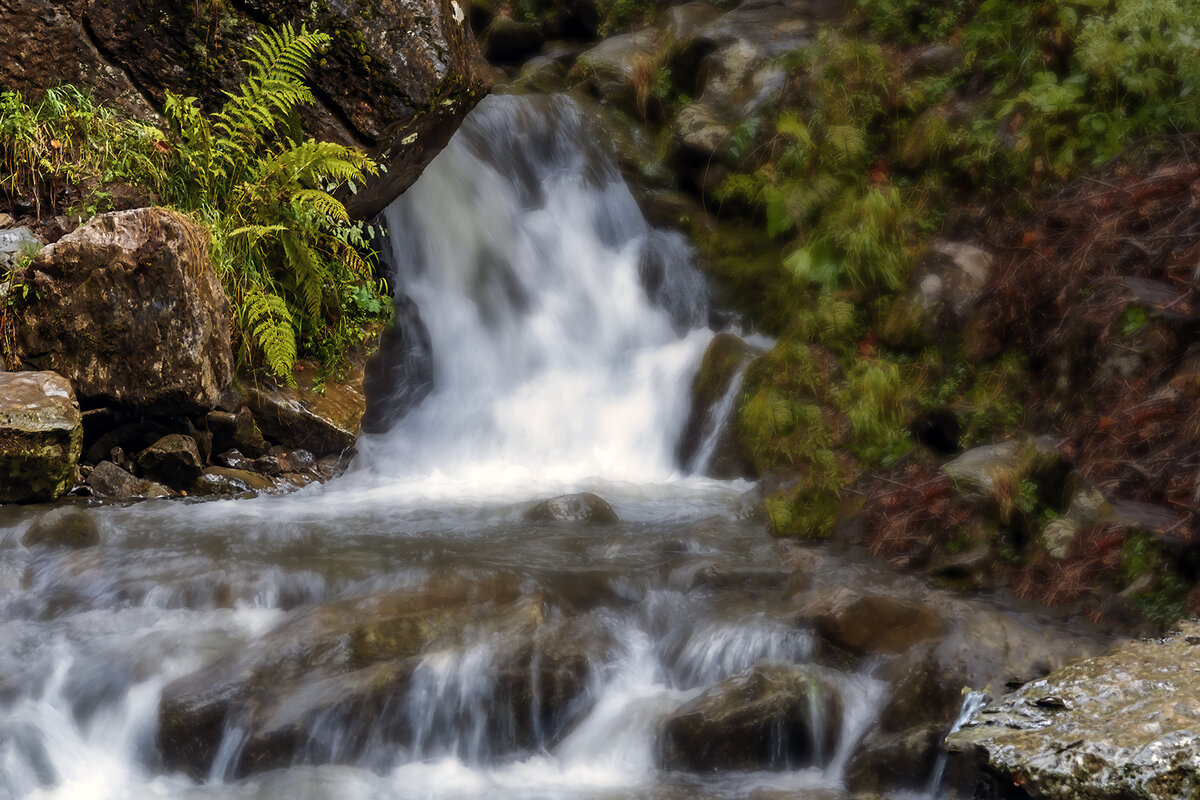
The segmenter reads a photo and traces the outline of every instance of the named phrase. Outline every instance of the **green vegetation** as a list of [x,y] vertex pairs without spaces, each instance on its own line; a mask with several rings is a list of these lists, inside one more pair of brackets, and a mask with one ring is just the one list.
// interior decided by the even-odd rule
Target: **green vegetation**
[[391,316],[391,301],[366,259],[370,231],[350,219],[335,193],[344,187],[352,191],[378,168],[365,154],[350,148],[305,137],[301,133],[296,110],[314,99],[303,78],[309,64],[329,43],[328,35],[287,27],[262,33],[247,55],[245,81],[214,114],[202,113],[195,98],[167,94],[165,105],[168,133],[126,118],[67,87],[49,91],[41,103],[32,107],[17,93],[0,94],[0,156],[5,168],[5,192],[28,191],[53,206],[55,193],[70,185],[91,190],[78,210],[82,217],[104,210],[107,184],[133,184],[154,192],[163,204],[187,213],[210,231],[213,261],[231,302],[240,361],[246,366],[265,369],[278,379],[289,381],[298,355],[317,356],[328,376],[343,367],[349,351],[363,340],[365,327]]
[[[1146,136],[1200,130],[1200,68],[1193,57],[1200,11],[1199,0],[1047,0],[1035,4],[960,0],[934,7],[917,0],[862,0],[844,23],[824,25],[813,45],[784,57],[782,64],[792,78],[781,107],[768,107],[733,130],[724,165],[730,174],[717,192],[727,222],[705,245],[728,297],[780,342],[768,359],[772,378],[746,381],[739,428],[760,469],[799,474],[797,488],[768,505],[774,532],[815,534],[781,511],[815,492],[837,493],[864,470],[892,464],[912,447],[904,422],[923,409],[949,405],[959,414],[964,447],[1010,433],[1025,421],[1023,400],[1033,380],[1024,357],[952,336],[913,335],[921,326],[904,294],[917,257],[951,211],[971,222],[998,215],[1019,216],[1060,187]],[[827,388],[814,388],[808,380],[814,347],[832,357]],[[1131,307],[1117,328],[1127,336],[1145,324],[1145,311]],[[830,532],[834,513],[823,507],[816,535]],[[855,457],[851,465],[833,457],[846,450]],[[741,231],[729,218],[749,218]]]

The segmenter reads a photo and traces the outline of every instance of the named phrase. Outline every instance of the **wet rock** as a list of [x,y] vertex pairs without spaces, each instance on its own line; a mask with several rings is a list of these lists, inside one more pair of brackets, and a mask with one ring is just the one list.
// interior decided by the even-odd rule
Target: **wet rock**
[[[427,589],[393,591],[302,609],[242,652],[230,654],[207,667],[164,687],[159,713],[158,744],[167,766],[200,776],[208,773],[225,730],[234,725],[246,733],[243,748],[229,774],[242,775],[291,763],[298,751],[325,760],[352,761],[372,745],[394,748],[414,745],[414,717],[395,711],[410,691],[426,697],[431,714],[442,713],[431,696],[446,690],[445,713],[475,713],[454,690],[469,691],[490,740],[504,747],[529,746],[535,707],[551,716],[579,697],[589,648],[575,657],[565,645],[552,654],[545,640],[539,677],[534,677],[532,658],[546,617],[540,596],[519,594],[513,580],[440,580]],[[434,722],[433,736],[442,736],[454,726],[449,718]],[[484,649],[463,649],[482,642]]]
[[499,15],[494,17],[483,34],[482,41],[483,47],[489,61],[496,63],[519,63],[539,49],[543,41],[542,31],[535,25],[517,20],[510,16]]
[[[109,420],[102,420],[97,427],[109,428],[86,448],[85,457],[89,463],[97,464],[107,458],[127,469],[133,468],[125,465],[125,454],[135,454],[142,451],[164,436],[176,432],[157,420],[149,419],[141,419],[109,427],[114,418],[110,416]],[[84,412],[85,435],[90,435],[89,424],[94,422],[94,415],[90,412]],[[120,458],[113,458],[112,454],[115,449],[121,452]]]
[[190,437],[179,434],[171,434],[160,439],[137,455],[136,461],[139,471],[145,476],[175,488],[186,489],[192,485],[204,470],[204,464],[195,441]]
[[88,475],[85,482],[95,496],[105,499],[116,500],[125,500],[168,497],[173,493],[166,486],[147,480],[138,478],[110,461],[103,461],[95,466]]
[[428,395],[433,386],[432,346],[428,331],[414,302],[406,296],[400,294],[394,301],[395,315],[393,324],[381,334],[377,351],[366,361],[362,385],[365,407],[361,422],[361,430],[366,433],[385,433]]
[[845,785],[852,791],[880,791],[888,789],[923,789],[927,787],[941,750],[941,745],[947,731],[943,725],[922,725],[899,733],[884,734],[877,731],[867,736],[860,744],[846,766]]
[[192,488],[194,495],[206,496],[233,495],[271,491],[277,487],[276,483],[267,476],[254,472],[223,467],[208,467],[197,479]]
[[577,521],[601,524],[617,522],[618,518],[614,510],[604,499],[592,493],[581,493],[556,497],[533,504],[525,512],[524,519],[535,522],[556,521]]
[[49,501],[62,496],[74,485],[75,469],[82,447],[82,419],[71,384],[61,376],[52,372],[0,373],[0,503]]
[[884,731],[897,732],[928,723],[948,727],[962,706],[964,688],[998,696],[1014,686],[1042,676],[1076,658],[1094,654],[1104,646],[1105,639],[1081,625],[1082,630],[1067,630],[1063,625],[1042,620],[1025,618],[978,603],[952,599],[940,594],[930,598],[946,628],[945,636],[912,648],[883,667],[880,674],[892,687],[892,694],[881,712],[880,723]]
[[26,547],[42,546],[61,547],[76,549],[94,546],[100,543],[99,528],[92,515],[83,509],[70,506],[64,506],[50,511],[37,518],[22,537],[21,542]]
[[1140,800],[1176,800],[1200,796],[1200,762],[1196,746],[1200,716],[1200,686],[1194,665],[1200,625],[1191,621],[1170,639],[1133,642],[1109,654],[1071,664],[994,702],[948,740],[951,749],[983,755],[990,770],[1006,783],[1018,782],[1027,796],[1036,800],[1078,800],[1122,797]]
[[566,81],[567,69],[558,61],[548,56],[535,56],[524,63],[521,68],[518,84],[527,90],[542,93],[553,93],[566,91],[568,87]]
[[[740,338],[728,333],[716,335],[707,348],[691,387],[691,407],[680,441],[677,455],[680,464],[690,470],[702,470],[704,474],[721,479],[732,479],[753,476],[753,463],[743,449],[733,421],[737,403],[721,401],[732,400],[740,385],[742,372],[756,352]],[[703,457],[705,464],[697,463],[698,457]]]
[[234,448],[252,458],[256,458],[266,453],[270,447],[269,443],[264,439],[249,409],[242,409],[236,413],[221,411],[213,411],[208,414],[207,419],[208,428],[213,437],[212,449],[216,452],[224,452]]
[[676,117],[674,124],[674,139],[680,151],[680,160],[686,164],[694,164],[697,168],[706,167],[720,160],[732,134],[733,127],[723,120],[720,115],[702,103],[694,103],[683,108]]
[[[272,441],[291,449],[304,449],[320,455],[341,452],[354,446],[366,405],[363,390],[363,370],[355,366],[345,381],[327,383],[323,394],[299,381],[295,387],[279,387],[266,384],[245,387],[245,400],[263,434]],[[299,367],[308,373],[308,366],[302,363]]]
[[609,37],[579,56],[573,75],[589,84],[601,98],[624,112],[641,115],[644,111],[644,84],[652,77],[651,72],[657,53],[656,34],[653,28]]
[[712,48],[711,42],[701,42],[704,29],[721,15],[720,9],[706,2],[690,2],[668,8],[664,14],[662,26],[663,47],[668,53],[673,83],[688,94],[694,96],[699,93],[697,83],[697,70],[702,59]]
[[208,258],[207,234],[181,214],[163,209],[146,208],[99,215],[70,235],[40,251],[23,277],[33,289],[22,304],[23,324],[16,329],[15,354],[26,368],[53,369],[71,381],[82,403],[175,413],[213,408],[232,377],[228,302]]
[[664,724],[661,748],[666,768],[708,772],[720,769],[756,769],[813,763],[815,752],[831,753],[839,735],[842,701],[837,686],[822,669],[808,666],[758,665],[712,687],[671,714]]
[[694,254],[683,235],[677,232],[652,230],[646,236],[639,259],[638,268],[639,279],[649,299],[669,314],[678,332],[683,333],[708,323],[710,309],[708,290],[704,277],[693,265]]
[[860,594],[847,590],[828,594],[809,605],[801,612],[803,618],[811,619],[820,635],[836,647],[858,656],[873,654],[897,654],[906,652],[919,642],[937,639],[945,632],[944,624],[935,612],[924,605],[883,594]]

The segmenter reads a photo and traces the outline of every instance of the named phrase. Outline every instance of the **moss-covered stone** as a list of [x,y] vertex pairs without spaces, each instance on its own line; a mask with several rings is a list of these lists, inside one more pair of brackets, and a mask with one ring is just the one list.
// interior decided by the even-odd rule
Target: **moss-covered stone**
[[76,468],[82,448],[82,419],[73,389],[66,379],[54,372],[26,372],[22,373],[0,373],[0,503],[49,501],[62,496],[74,486]]

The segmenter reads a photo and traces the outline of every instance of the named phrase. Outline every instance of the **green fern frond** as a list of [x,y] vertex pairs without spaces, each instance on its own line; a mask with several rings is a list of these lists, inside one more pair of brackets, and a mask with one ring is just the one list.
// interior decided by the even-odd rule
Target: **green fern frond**
[[245,296],[245,313],[247,326],[254,344],[259,349],[268,368],[276,378],[286,380],[290,385],[293,381],[292,372],[296,358],[296,335],[291,315],[284,300],[276,294],[255,290]]
[[320,213],[339,221],[349,221],[349,217],[343,204],[325,191],[314,189],[302,189],[295,192],[292,196],[292,201],[307,206]]

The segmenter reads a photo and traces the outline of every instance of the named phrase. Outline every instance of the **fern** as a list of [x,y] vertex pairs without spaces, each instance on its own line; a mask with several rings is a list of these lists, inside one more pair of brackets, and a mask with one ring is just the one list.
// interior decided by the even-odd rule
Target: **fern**
[[245,296],[244,312],[246,329],[250,332],[254,344],[259,350],[266,363],[267,367],[274,376],[287,382],[292,383],[292,370],[296,357],[296,336],[291,315],[284,300],[276,294],[255,290]]
[[350,330],[363,304],[346,305],[354,290],[365,292],[379,301],[366,305],[386,310],[359,248],[366,248],[361,225],[351,221],[342,202],[333,193],[343,186],[360,184],[378,168],[365,153],[338,144],[299,138],[297,110],[314,99],[304,80],[309,64],[331,41],[326,34],[286,26],[262,33],[245,60],[246,80],[213,115],[203,115],[195,99],[168,95],[165,110],[177,140],[173,167],[180,178],[161,189],[175,204],[206,220],[213,234],[213,254],[239,321],[242,362],[264,366],[277,378],[289,377],[295,358],[302,351],[319,355],[332,370],[356,341]]

